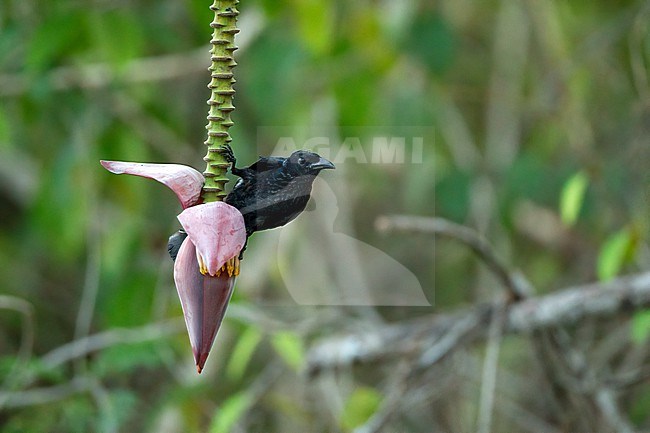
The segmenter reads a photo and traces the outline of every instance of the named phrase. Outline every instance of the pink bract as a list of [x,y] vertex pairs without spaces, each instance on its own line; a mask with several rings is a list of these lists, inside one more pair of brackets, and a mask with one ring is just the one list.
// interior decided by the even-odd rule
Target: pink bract
[[230,277],[224,272],[218,277],[200,274],[197,261],[195,247],[190,238],[186,238],[180,248],[174,267],[174,277],[184,316],[198,372],[201,373],[223,318],[234,287],[235,277]]
[[204,182],[204,178],[202,174],[196,170],[188,166],[176,164],[139,163],[135,162],[111,161],[101,160],[100,162],[104,168],[115,174],[128,174],[153,179],[167,186],[175,193],[184,209],[188,208],[199,203],[201,199],[201,192]]
[[204,178],[197,170],[185,165],[144,163],[113,161],[100,161],[103,167],[114,174],[129,174],[153,179],[162,183],[174,191],[184,210],[178,217],[188,236],[183,242],[177,254],[174,266],[174,280],[182,306],[186,325],[199,374],[203,368],[225,313],[226,308],[233,291],[235,276],[238,272],[238,264],[230,263],[228,270],[217,275],[218,271],[230,260],[238,256],[246,241],[246,232],[242,214],[235,208],[223,202],[217,202],[201,204],[201,196]]
[[239,254],[246,241],[246,231],[243,217],[239,210],[223,202],[212,202],[185,209],[177,218],[196,247],[198,260],[202,262],[210,275],[216,275],[218,270],[228,261]]

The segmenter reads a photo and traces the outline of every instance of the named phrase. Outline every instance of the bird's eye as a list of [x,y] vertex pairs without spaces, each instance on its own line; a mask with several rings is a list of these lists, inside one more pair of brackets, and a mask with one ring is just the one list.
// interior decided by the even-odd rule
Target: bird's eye
[[299,159],[298,157],[298,162],[300,165],[304,165],[306,162],[305,158],[301,157]]

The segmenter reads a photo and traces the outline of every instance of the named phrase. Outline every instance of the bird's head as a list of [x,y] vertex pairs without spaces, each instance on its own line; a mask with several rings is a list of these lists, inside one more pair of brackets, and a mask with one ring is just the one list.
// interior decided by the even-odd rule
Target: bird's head
[[317,175],[322,169],[336,169],[333,163],[315,153],[303,150],[299,150],[292,153],[285,163],[288,168],[299,175]]

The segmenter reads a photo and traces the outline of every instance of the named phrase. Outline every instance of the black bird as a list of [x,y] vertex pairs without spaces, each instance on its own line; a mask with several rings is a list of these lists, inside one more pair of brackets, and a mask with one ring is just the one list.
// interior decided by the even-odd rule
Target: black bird
[[294,151],[289,158],[277,157],[262,157],[252,165],[242,169],[236,167],[236,158],[229,147],[225,156],[227,161],[232,163],[231,173],[241,178],[235,185],[224,201],[240,210],[244,218],[247,233],[248,237],[254,232],[283,226],[297,217],[305,208],[310,197],[313,182],[321,170],[336,168],[331,162],[314,153],[302,150]]
[[[303,150],[294,151],[288,158],[280,157],[261,157],[253,164],[244,168],[236,168],[236,158],[228,145],[224,154],[227,161],[232,163],[231,172],[240,178],[224,201],[239,210],[243,215],[248,239],[254,232],[283,226],[297,217],[305,209],[310,197],[313,182],[322,169],[335,169],[334,164],[315,153]],[[174,260],[182,242],[187,235],[182,230],[170,237],[168,245],[170,255]]]
[[182,229],[181,229],[170,236],[168,240],[168,247],[167,245],[168,252],[173,261],[175,261],[179,251],[181,245],[187,236],[187,233]]

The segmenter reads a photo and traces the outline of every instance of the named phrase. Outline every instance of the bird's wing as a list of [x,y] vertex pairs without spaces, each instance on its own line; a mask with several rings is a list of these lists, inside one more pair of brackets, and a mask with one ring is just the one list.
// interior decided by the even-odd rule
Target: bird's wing
[[287,159],[283,157],[260,157],[258,160],[247,168],[256,172],[262,172],[276,169],[282,167],[284,162]]

